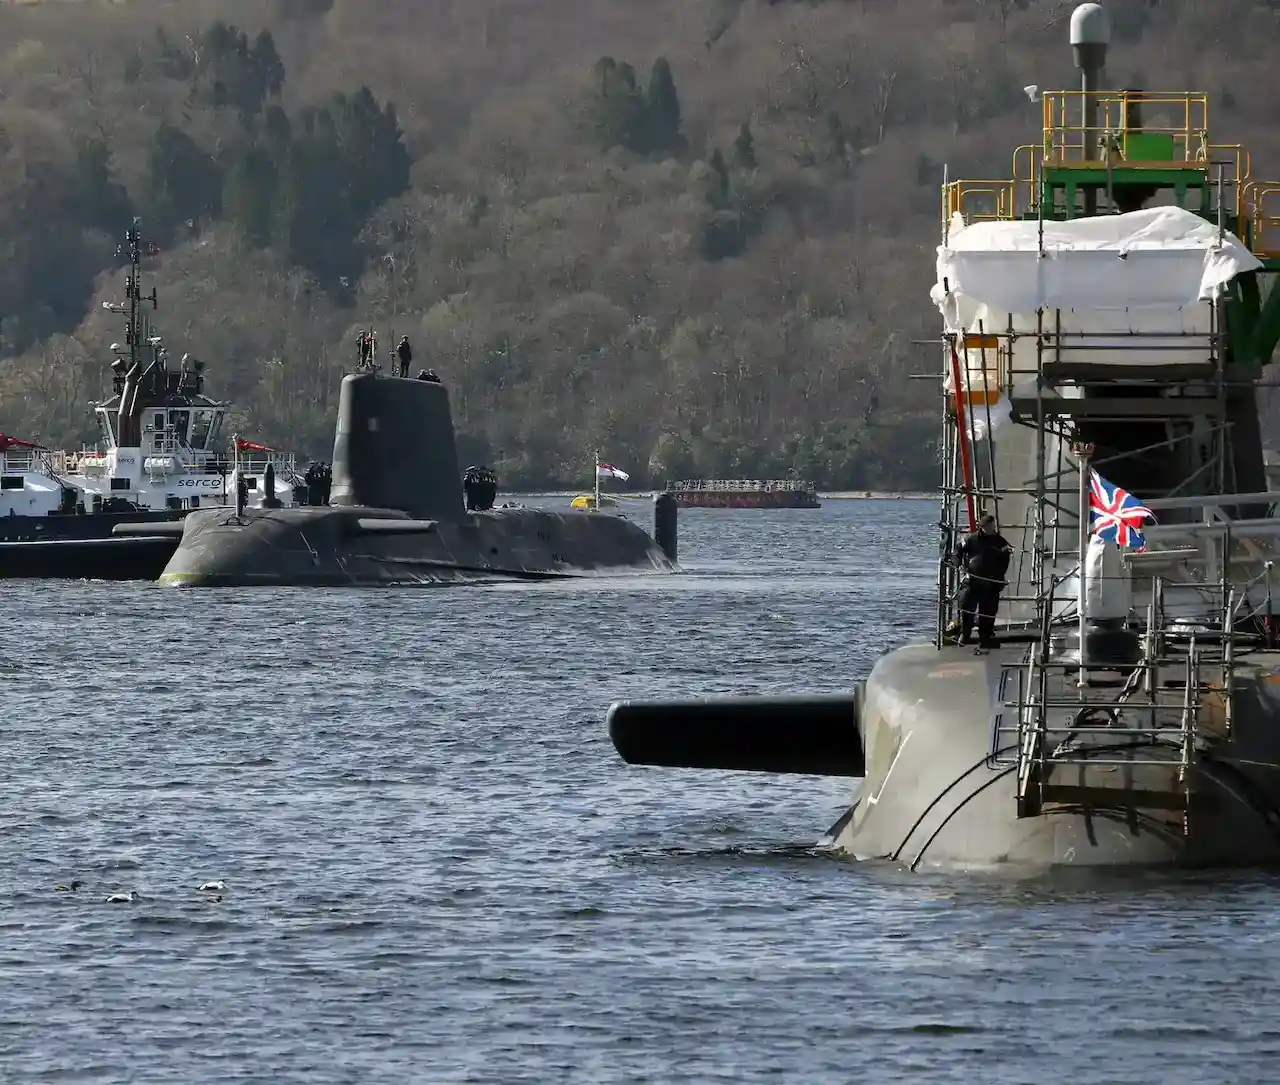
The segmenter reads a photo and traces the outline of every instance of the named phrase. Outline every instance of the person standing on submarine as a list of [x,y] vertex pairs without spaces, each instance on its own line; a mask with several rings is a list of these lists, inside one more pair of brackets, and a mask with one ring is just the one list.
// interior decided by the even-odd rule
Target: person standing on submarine
[[961,628],[959,644],[969,644],[976,623],[979,650],[989,650],[994,644],[994,625],[1000,594],[1006,583],[1005,577],[1011,560],[1012,547],[998,531],[995,516],[985,513],[980,520],[978,530],[968,535],[956,548],[956,564],[965,574],[961,595]]

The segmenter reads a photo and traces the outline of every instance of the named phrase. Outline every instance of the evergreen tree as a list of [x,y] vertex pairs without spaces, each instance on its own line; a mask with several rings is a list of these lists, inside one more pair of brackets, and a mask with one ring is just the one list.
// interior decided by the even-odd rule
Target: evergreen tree
[[270,153],[261,147],[251,146],[238,156],[228,173],[222,199],[224,215],[232,221],[245,241],[252,246],[262,248],[270,244],[272,237],[273,211],[277,193],[278,174],[276,164]]
[[132,203],[124,187],[115,180],[111,167],[110,153],[104,141],[94,139],[80,148],[69,181],[68,213],[72,221],[113,235],[134,216]]
[[222,175],[217,162],[201,149],[189,135],[172,125],[161,123],[153,138],[149,158],[149,198],[155,209],[152,215],[167,229],[171,229],[179,223],[207,215],[217,215],[221,209]]
[[353,284],[362,270],[364,257],[356,240],[370,213],[380,204],[403,193],[408,186],[411,163],[393,105],[380,106],[368,88],[363,87],[353,95],[336,94],[326,106],[305,112],[285,151],[277,191],[277,236],[292,261],[308,268],[330,289],[336,289],[343,280]]
[[677,151],[684,145],[681,131],[681,114],[678,95],[668,61],[660,56],[653,64],[648,88],[647,109],[649,124],[649,149],[657,151]]
[[631,65],[626,63],[619,64],[611,57],[603,57],[595,66],[596,83],[590,105],[590,122],[601,147],[606,150],[615,146],[622,146],[632,151],[643,152],[648,146],[648,111],[646,101],[636,82],[635,72]]
[[729,169],[724,157],[719,148],[714,148],[709,160],[709,165],[717,178],[717,186],[714,199],[715,206],[722,208],[728,206],[730,194],[730,182]]
[[839,114],[833,110],[827,114],[828,145],[827,160],[841,164],[847,170],[849,165],[848,148],[848,140]]
[[282,92],[286,74],[285,67],[275,46],[273,37],[269,31],[264,29],[258,35],[250,54],[259,77],[264,96],[269,97],[277,96]]
[[273,104],[267,108],[263,120],[262,128],[263,136],[268,146],[277,157],[283,154],[292,138],[292,126],[284,109],[279,104]]
[[743,122],[740,127],[739,132],[733,144],[733,156],[735,164],[744,169],[754,169],[758,165],[755,152],[753,135],[748,122]]
[[218,21],[202,34],[199,71],[209,99],[216,108],[229,107],[236,109],[243,124],[249,128],[261,112],[266,99],[280,94],[285,80],[285,70],[270,31],[262,30],[251,46],[245,32],[233,25]]

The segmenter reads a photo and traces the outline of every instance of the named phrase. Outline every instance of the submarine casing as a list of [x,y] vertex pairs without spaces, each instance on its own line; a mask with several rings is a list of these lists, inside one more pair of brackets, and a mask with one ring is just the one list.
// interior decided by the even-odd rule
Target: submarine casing
[[[622,758],[636,765],[863,777],[854,802],[825,835],[823,847],[858,860],[886,860],[917,868],[987,870],[1067,868],[1258,866],[1280,863],[1280,740],[1280,651],[1260,651],[1237,665],[1230,733],[1211,694],[1199,708],[1201,733],[1219,735],[1211,749],[1197,749],[1183,766],[1183,749],[1133,729],[1133,717],[1145,714],[1139,704],[1123,727],[1083,723],[1068,708],[1046,719],[1046,726],[1071,734],[1071,753],[1059,762],[1052,750],[1041,777],[1043,801],[1037,811],[1020,814],[1016,710],[1005,678],[1027,665],[1028,646],[1014,642],[986,654],[928,643],[905,646],[880,657],[855,696],[716,698],[683,702],[619,702],[609,711],[609,735]],[[1075,692],[1075,671],[1064,669],[1054,701],[1065,703]],[[1101,685],[1119,672],[1091,672]]]
[[671,572],[676,566],[654,539],[635,523],[612,515],[515,507],[466,512],[447,391],[440,383],[363,372],[343,377],[335,433],[330,506],[314,507],[194,510],[187,515],[180,543],[160,576],[161,583],[205,586],[446,584],[488,579],[547,578],[623,572]]
[[465,514],[455,521],[426,521],[409,517],[402,510],[347,507],[248,509],[239,515],[222,510],[194,510],[185,521],[183,539],[161,575],[161,583],[210,586],[288,585],[413,585],[448,584],[490,579],[543,579],[622,571],[670,572],[674,567],[643,529],[618,517],[585,513],[559,513],[536,509],[512,508]]
[[[1280,670],[1280,652],[1263,652],[1239,662],[1235,678],[1232,737],[1209,757],[1198,755],[1189,769],[1190,798],[1184,808],[1152,809],[1142,795],[1186,796],[1179,778],[1181,752],[1170,747],[1159,764],[1150,742],[1112,734],[1107,726],[1080,727],[1075,743],[1097,752],[1096,765],[1074,759],[1060,766],[1058,784],[1077,785],[1088,801],[1047,803],[1035,816],[1016,817],[1018,783],[1017,750],[998,743],[1016,743],[1017,721],[1001,703],[1002,675],[1026,664],[1027,645],[1008,645],[981,656],[961,647],[939,649],[931,643],[905,646],[880,657],[864,685],[858,725],[865,752],[865,776],[852,812],[840,821],[828,846],[857,859],[891,859],[908,865],[975,868],[1088,866],[1253,865],[1280,862],[1280,817],[1265,797],[1280,794],[1280,728],[1271,725],[1280,717],[1280,686],[1271,677]],[[1072,717],[1066,712],[1049,726],[1066,726]]]

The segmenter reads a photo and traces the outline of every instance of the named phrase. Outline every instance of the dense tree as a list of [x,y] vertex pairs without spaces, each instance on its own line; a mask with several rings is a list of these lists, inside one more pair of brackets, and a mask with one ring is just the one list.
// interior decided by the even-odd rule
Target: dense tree
[[603,149],[621,146],[633,151],[644,152],[650,143],[648,104],[636,81],[635,69],[626,62],[620,64],[611,57],[606,56],[596,63],[594,71],[595,79],[588,111],[589,123]]
[[301,132],[291,140],[282,161],[277,209],[278,235],[292,261],[310,269],[324,285],[347,294],[363,272],[364,255],[357,239],[370,213],[380,204],[402,193],[408,185],[410,162],[393,105],[380,106],[366,87],[351,95],[337,93],[327,105],[304,113]]
[[155,132],[150,148],[148,202],[152,216],[169,232],[186,223],[192,230],[206,217],[216,216],[221,211],[222,171],[213,156],[201,148],[193,138],[181,129],[162,122]]
[[714,148],[709,160],[709,166],[715,176],[715,186],[713,192],[713,201],[716,206],[722,208],[728,205],[730,197],[730,179],[729,168],[722,153],[718,148]]
[[[908,21],[900,3],[574,0],[474,0],[464,5],[281,0],[255,7],[240,0],[133,0],[128,4],[9,4],[0,126],[0,425],[72,445],[90,434],[89,402],[108,388],[101,347],[120,333],[99,303],[120,293],[115,247],[135,208],[164,253],[147,263],[165,299],[157,320],[175,348],[190,346],[210,363],[211,390],[237,404],[237,423],[309,455],[331,451],[333,397],[358,324],[410,335],[416,354],[447,380],[460,424],[508,484],[579,484],[593,446],[604,448],[642,484],[690,474],[803,472],[825,487],[926,486],[935,479],[936,387],[909,375],[935,370],[935,358],[910,343],[938,333],[930,300],[941,176],[1005,176],[1013,147],[1039,141],[1041,113],[1021,89],[1075,82],[1060,0],[913,0]],[[1212,142],[1249,145],[1254,178],[1280,174],[1280,136],[1270,112],[1276,13],[1259,0],[1107,0],[1115,32],[1108,71],[1123,86],[1143,72],[1215,95]]]
[[648,89],[646,108],[648,127],[648,143],[647,150],[661,152],[676,152],[683,148],[684,140],[681,130],[681,113],[678,95],[669,62],[660,56],[653,64]]
[[126,190],[117,180],[112,166],[110,150],[102,139],[93,139],[79,148],[67,185],[68,204],[64,213],[72,222],[111,234],[118,232],[121,223],[129,220],[133,213],[132,203]]
[[274,216],[278,192],[278,172],[275,159],[268,151],[258,146],[248,146],[238,157],[228,174],[222,198],[223,208],[227,218],[235,225],[246,242],[255,247],[264,248],[273,240]]
[[755,155],[754,140],[749,123],[743,121],[733,144],[734,163],[741,168],[748,169],[755,169],[758,163]]

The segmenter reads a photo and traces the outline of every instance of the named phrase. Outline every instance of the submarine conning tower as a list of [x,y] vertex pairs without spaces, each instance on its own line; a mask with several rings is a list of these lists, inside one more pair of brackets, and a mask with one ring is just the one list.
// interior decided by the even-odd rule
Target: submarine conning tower
[[332,464],[331,505],[401,510],[418,519],[456,521],[464,517],[463,491],[448,393],[443,383],[384,375],[374,370],[344,376],[340,389]]
[[[1259,179],[1248,150],[1211,134],[1207,94],[1106,87],[1110,28],[1105,6],[1088,2],[1072,12],[1069,41],[1080,89],[1025,91],[1042,109],[1041,131],[1013,153],[1011,178],[944,181],[933,300],[943,322],[936,378],[941,396],[941,498],[934,635],[886,653],[847,697],[617,703],[609,711],[610,736],[625,761],[646,765],[860,776],[862,789],[826,837],[833,849],[861,858],[957,866],[1280,864],[1280,581],[1280,493],[1268,490],[1255,388],[1280,339],[1280,182]],[[999,573],[994,635],[976,649],[963,636],[962,610],[975,611],[974,569],[955,552],[989,513],[1012,551],[1007,573]]]

